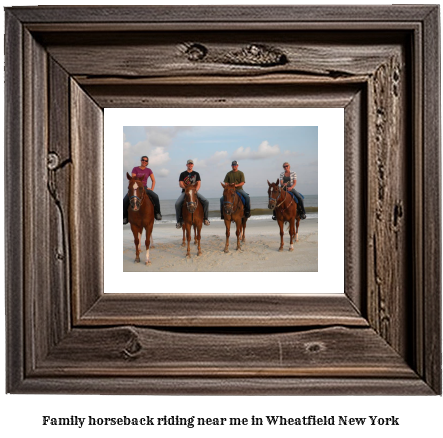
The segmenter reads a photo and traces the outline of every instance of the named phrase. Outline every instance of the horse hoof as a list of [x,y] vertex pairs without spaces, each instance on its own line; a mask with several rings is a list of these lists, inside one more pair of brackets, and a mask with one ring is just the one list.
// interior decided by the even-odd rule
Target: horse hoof
[[295,250],[293,248],[289,248],[289,252],[291,252]]
[[140,258],[136,258],[134,261],[134,263],[140,263]]
[[201,250],[200,252],[198,252],[197,256],[198,254],[198,256],[202,255],[202,254]]
[[224,253],[229,253],[229,251],[230,250],[226,249],[225,248]]
[[151,261],[147,261],[146,260],[145,265],[150,265],[153,263]]
[[181,247],[185,247],[187,245],[183,242],[181,245]]
[[277,251],[282,252],[283,250],[283,248],[279,248],[279,250]]

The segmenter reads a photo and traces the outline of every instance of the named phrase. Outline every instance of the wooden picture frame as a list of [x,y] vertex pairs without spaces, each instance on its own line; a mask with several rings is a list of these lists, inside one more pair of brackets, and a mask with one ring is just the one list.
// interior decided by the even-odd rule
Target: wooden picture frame
[[[7,355],[7,393],[279,394],[441,394],[441,287],[439,13],[439,6],[265,7],[14,7],[6,9],[5,136]],[[345,107],[345,294],[311,295],[128,295],[103,293],[103,219],[100,207],[103,199],[103,144],[103,107],[192,107]]]

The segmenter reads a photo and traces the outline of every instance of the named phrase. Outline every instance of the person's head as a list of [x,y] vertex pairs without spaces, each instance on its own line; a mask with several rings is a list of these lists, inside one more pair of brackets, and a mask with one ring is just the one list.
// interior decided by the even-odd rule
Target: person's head
[[238,169],[238,162],[236,161],[232,161],[231,166],[233,171],[236,172]]
[[194,164],[193,160],[189,159],[186,164],[188,171],[191,172],[194,166]]
[[290,170],[290,166],[288,162],[284,162],[286,163],[283,163],[283,167],[284,171],[288,171]]
[[141,165],[143,166],[147,166],[149,162],[149,158],[146,156],[142,156],[141,159]]

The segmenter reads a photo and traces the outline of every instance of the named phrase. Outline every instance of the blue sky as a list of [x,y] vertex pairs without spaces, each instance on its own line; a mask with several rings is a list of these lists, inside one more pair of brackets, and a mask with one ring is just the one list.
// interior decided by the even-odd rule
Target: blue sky
[[155,191],[161,199],[176,199],[180,193],[178,182],[179,174],[186,169],[186,160],[194,159],[194,170],[199,172],[202,180],[201,193],[207,197],[221,197],[222,190],[220,183],[231,169],[232,160],[239,161],[239,170],[244,171],[246,183],[243,189],[252,196],[267,196],[267,180],[276,181],[282,169],[283,162],[288,161],[291,165],[291,169],[297,173],[297,190],[305,195],[318,194],[318,130],[316,126],[299,127],[295,126],[249,127],[245,126],[227,127],[212,127],[208,126],[194,127],[123,126],[123,195],[127,189],[126,172],[131,172],[132,168],[139,165],[141,155],[149,156],[149,167],[153,170],[156,180]]

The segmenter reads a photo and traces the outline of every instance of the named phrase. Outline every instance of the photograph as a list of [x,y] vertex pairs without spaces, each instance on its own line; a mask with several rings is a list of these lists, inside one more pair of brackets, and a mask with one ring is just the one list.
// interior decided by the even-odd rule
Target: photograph
[[267,271],[318,272],[318,126],[123,126],[123,272],[175,272],[179,271],[212,272],[262,272]]

